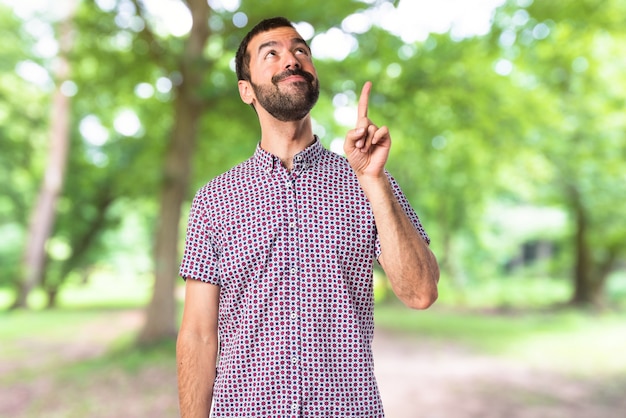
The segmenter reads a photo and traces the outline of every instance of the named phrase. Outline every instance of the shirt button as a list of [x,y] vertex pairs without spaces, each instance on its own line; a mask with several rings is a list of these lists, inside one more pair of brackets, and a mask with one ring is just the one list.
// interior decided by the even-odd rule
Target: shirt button
[[291,409],[294,411],[298,408],[298,404],[295,402],[291,405]]
[[272,172],[272,169],[269,167],[268,166],[265,170],[266,173],[269,174]]
[[297,268],[293,267],[295,268],[293,268],[290,270],[291,274],[295,275],[297,272]]
[[292,320],[293,320],[297,319],[297,315],[294,311],[290,316]]
[[302,160],[302,156],[301,155],[297,155],[295,158],[296,161],[300,161]]
[[289,228],[294,229],[296,225],[295,222],[290,222],[289,224]]
[[291,359],[292,363],[295,364],[298,362],[298,358],[295,356],[294,355]]
[[292,187],[292,183],[291,181],[287,181],[286,184],[287,188],[291,188]]

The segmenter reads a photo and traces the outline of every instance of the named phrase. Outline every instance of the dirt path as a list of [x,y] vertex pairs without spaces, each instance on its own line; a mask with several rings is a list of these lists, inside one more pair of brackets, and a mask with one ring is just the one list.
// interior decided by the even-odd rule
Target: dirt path
[[[53,396],[64,388],[58,388],[54,373],[65,365],[102,356],[119,337],[138,329],[142,322],[142,313],[137,310],[115,311],[94,321],[89,322],[87,326],[78,327],[68,324],[67,332],[54,338],[48,338],[33,334],[24,329],[23,337],[11,342],[10,350],[20,353],[9,360],[0,357],[0,418],[36,417],[40,416],[27,413],[32,404]],[[22,379],[18,376],[29,376]]]
[[597,382],[578,379],[543,370],[533,370],[509,360],[504,360],[473,353],[466,349],[438,345],[431,342],[420,342],[413,338],[378,330],[375,338],[374,349],[376,369],[382,398],[388,418],[626,418],[626,380],[614,382]]
[[[575,379],[544,370],[532,370],[514,362],[480,355],[462,347],[454,347],[417,339],[377,329],[374,345],[375,362],[379,385],[388,418],[626,418],[625,382],[598,382]],[[84,415],[63,412],[75,399],[72,395],[77,388],[55,388],[54,364],[99,357],[121,335],[138,329],[142,320],[140,311],[114,312],[106,318],[106,323],[95,322],[66,340],[50,342],[27,339],[18,342],[19,349],[26,350],[23,363],[9,363],[0,358],[0,370],[3,375],[25,372],[34,376],[21,383],[6,385],[0,379],[0,417],[25,418],[44,416],[74,417]],[[115,418],[171,417],[176,412],[175,372],[173,364],[152,368],[133,375],[115,375],[81,385],[82,396],[93,399],[110,408],[88,413],[90,417]],[[48,413],[43,415],[30,411],[27,406],[35,400],[40,402]],[[143,388],[139,392],[129,388]]]

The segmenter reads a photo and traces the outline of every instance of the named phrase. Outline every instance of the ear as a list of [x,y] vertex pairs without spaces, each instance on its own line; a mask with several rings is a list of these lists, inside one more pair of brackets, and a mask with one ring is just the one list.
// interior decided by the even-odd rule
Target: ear
[[250,84],[250,82],[243,80],[239,80],[238,85],[240,96],[243,102],[247,104],[252,104],[253,99],[254,97],[254,93],[252,88]]

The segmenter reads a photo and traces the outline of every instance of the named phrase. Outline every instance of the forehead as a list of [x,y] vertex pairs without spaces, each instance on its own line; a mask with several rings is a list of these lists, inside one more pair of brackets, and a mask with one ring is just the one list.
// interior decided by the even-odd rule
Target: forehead
[[289,45],[293,43],[304,43],[303,39],[295,29],[291,27],[279,27],[268,31],[262,32],[254,36],[251,40],[248,47],[248,51],[251,57],[255,57],[263,46],[270,44],[279,45]]

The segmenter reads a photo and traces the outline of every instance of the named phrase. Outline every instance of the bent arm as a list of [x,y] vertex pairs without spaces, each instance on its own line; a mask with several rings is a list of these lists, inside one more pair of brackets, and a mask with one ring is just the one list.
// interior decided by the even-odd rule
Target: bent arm
[[218,332],[217,328],[218,318],[219,294],[220,290],[218,286],[191,279],[186,279],[185,301],[182,321],[177,340],[176,349],[179,399],[181,418],[205,418],[209,416],[213,393],[213,387],[216,375],[216,366],[218,350]]
[[359,181],[370,203],[374,216],[381,246],[379,261],[387,276],[395,293],[408,307],[416,309],[427,309],[438,297],[437,285],[439,277],[439,269],[435,257],[402,208],[396,198],[389,180],[384,171],[391,145],[389,130],[386,126],[379,128],[367,118],[369,96],[371,89],[371,82],[366,82],[363,87],[358,106],[358,115],[356,129],[349,131],[344,142],[344,152]]
[[381,249],[379,261],[384,270],[397,297],[407,306],[413,309],[426,309],[434,303],[438,296],[437,286],[439,278],[439,268],[435,257],[425,240],[417,230],[397,200],[387,176],[383,175],[375,178],[360,178],[361,185],[370,202],[377,227]]

